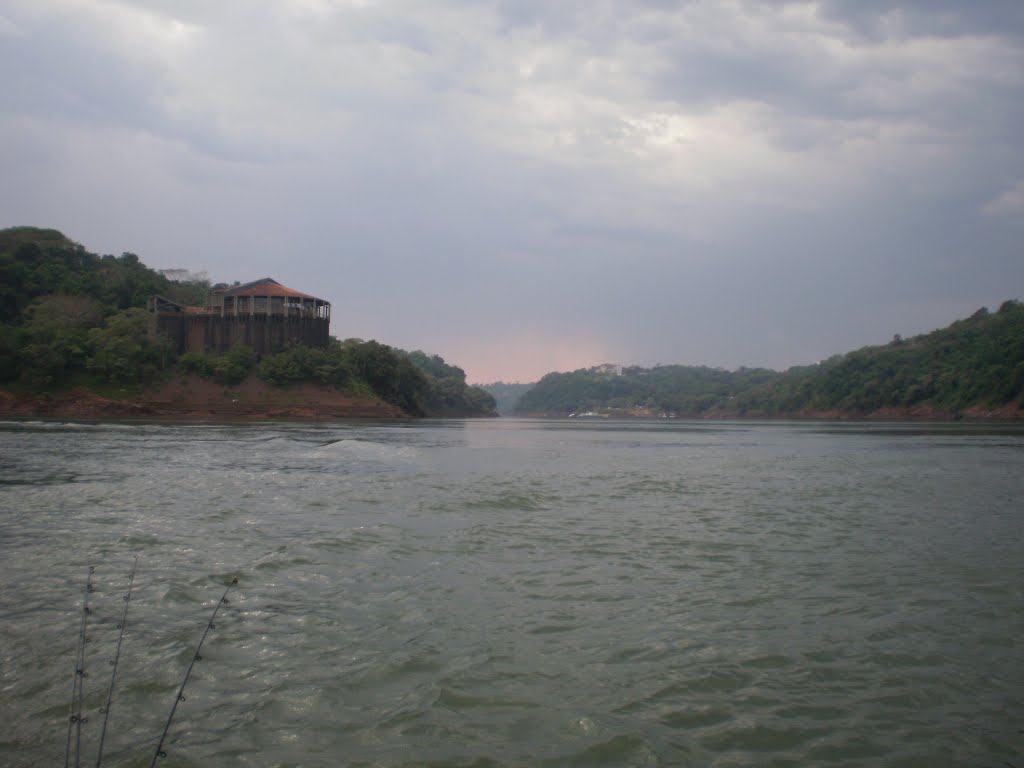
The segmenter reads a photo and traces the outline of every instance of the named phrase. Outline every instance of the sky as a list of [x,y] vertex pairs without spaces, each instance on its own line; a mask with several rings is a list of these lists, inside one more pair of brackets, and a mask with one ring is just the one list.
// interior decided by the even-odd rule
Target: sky
[[332,302],[331,333],[437,354],[465,369],[470,382],[530,382],[547,373],[609,363],[784,368],[927,331],[1024,294],[1024,3],[1019,0],[520,0],[1,0],[0,22],[0,226],[52,226],[97,254],[135,252],[148,267],[204,273],[212,282],[270,278]]

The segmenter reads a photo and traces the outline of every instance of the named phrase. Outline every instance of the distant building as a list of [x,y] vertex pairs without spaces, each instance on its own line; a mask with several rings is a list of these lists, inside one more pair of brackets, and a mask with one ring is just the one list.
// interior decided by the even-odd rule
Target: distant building
[[150,297],[147,307],[152,314],[151,335],[162,334],[171,340],[177,352],[222,353],[239,344],[250,346],[257,358],[283,350],[293,344],[300,343],[309,346],[326,346],[329,339],[330,302],[286,287],[270,278],[234,286],[218,285],[210,292],[203,307],[183,306],[160,296]]

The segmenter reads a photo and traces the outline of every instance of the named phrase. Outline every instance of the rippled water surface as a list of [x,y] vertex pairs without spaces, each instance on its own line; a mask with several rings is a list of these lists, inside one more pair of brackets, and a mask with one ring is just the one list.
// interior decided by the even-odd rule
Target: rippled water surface
[[80,762],[94,764],[132,556],[138,561],[104,750],[104,766],[148,766],[199,638],[228,583],[239,580],[216,618],[168,732],[162,766],[1007,766],[1024,767],[1024,432],[1020,428],[800,424],[484,421],[393,424],[129,425],[0,424],[0,765],[60,765],[64,759],[87,568],[93,565]]

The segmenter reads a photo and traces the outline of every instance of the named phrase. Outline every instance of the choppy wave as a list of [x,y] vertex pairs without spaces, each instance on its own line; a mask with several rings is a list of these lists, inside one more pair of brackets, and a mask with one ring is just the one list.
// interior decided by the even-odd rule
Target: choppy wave
[[[105,765],[146,765],[197,641],[226,583],[239,578],[195,669],[166,747],[175,764],[451,766],[1023,765],[1024,673],[1018,654],[1024,626],[1024,516],[1019,434],[917,430],[911,450],[903,431],[780,424],[707,430],[701,425],[437,422],[418,425],[146,425],[119,429],[0,422],[0,554],[7,588],[0,592],[0,704],[6,717],[0,762],[13,766],[53,764],[62,758],[85,568],[95,566],[87,707],[96,725],[132,554],[140,555]],[[83,745],[94,750],[97,732],[85,728]]]
[[321,445],[319,450],[323,453],[354,456],[361,458],[386,461],[392,459],[414,459],[419,455],[419,451],[414,447],[405,445],[399,446],[350,438],[341,438]]

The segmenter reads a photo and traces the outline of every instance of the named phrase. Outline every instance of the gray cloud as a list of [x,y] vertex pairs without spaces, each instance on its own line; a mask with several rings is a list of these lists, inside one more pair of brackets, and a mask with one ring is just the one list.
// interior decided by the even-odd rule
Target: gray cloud
[[1,209],[9,224],[55,225],[96,251],[134,250],[153,266],[204,269],[215,279],[275,278],[335,302],[333,332],[438,352],[467,368],[472,378],[531,378],[550,368],[614,361],[783,366],[930,328],[1013,295],[1024,277],[1020,212],[1024,179],[1024,46],[1017,3],[710,3],[666,1],[466,4],[444,0],[394,4],[333,0],[93,3],[14,1],[0,24],[0,67],[17,75],[0,80]]
[[825,0],[820,5],[823,17],[841,22],[859,34],[876,39],[884,38],[894,34],[907,34],[917,36],[961,37],[967,35],[1006,36],[1020,38],[1024,33],[1024,7],[1014,0],[988,0],[976,3],[965,3],[958,0]]

